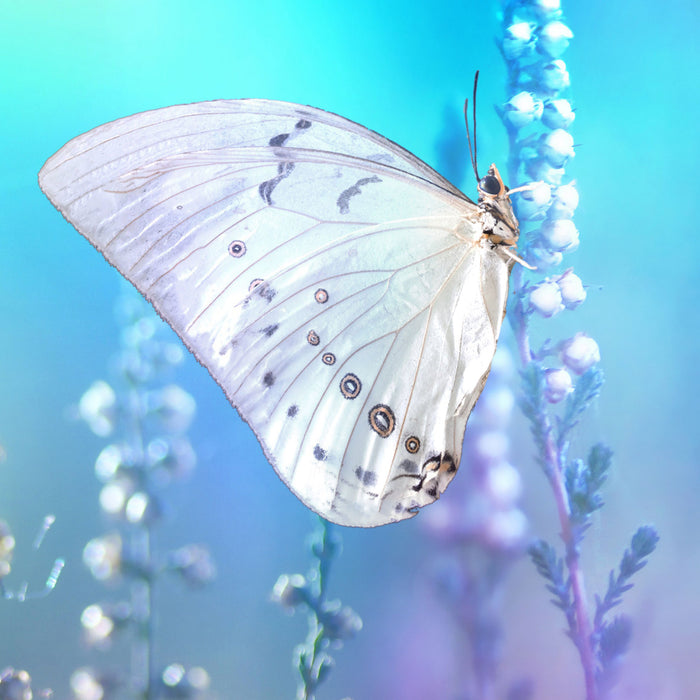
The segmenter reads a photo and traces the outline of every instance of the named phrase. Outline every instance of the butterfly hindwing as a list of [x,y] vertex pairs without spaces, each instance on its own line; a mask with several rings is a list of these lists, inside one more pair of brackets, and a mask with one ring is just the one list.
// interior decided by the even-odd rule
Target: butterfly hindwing
[[410,153],[363,127],[321,110],[260,99],[204,103],[168,108],[121,119],[76,138],[49,159],[40,174],[41,187],[69,221],[148,298],[217,381],[257,435],[269,460],[288,486],[309,506],[335,523],[370,526],[405,518],[440,495],[458,467],[465,422],[490,366],[505,306],[509,266],[483,242],[476,206]]

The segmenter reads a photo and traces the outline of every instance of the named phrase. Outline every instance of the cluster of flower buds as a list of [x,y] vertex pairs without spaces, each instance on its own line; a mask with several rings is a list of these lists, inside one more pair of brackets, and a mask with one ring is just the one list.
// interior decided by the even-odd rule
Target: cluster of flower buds
[[330,641],[339,642],[353,638],[362,629],[362,622],[360,618],[351,608],[341,605],[340,601],[320,601],[314,587],[314,582],[301,574],[283,574],[278,579],[273,588],[271,600],[280,605],[288,612],[293,612],[300,608],[313,610],[324,629],[324,637]]
[[165,667],[159,677],[159,696],[165,699],[196,700],[203,697],[210,685],[210,677],[206,670],[201,667],[185,668],[182,664],[174,663]]
[[11,561],[14,553],[15,545],[15,539],[8,525],[4,520],[0,520],[0,581],[11,572]]
[[47,689],[39,692],[35,695],[32,689],[32,680],[28,672],[8,667],[0,672],[0,700],[31,700],[35,697],[48,699],[53,697],[53,692]]
[[83,667],[75,670],[71,675],[70,680],[70,685],[72,696],[75,700],[114,700],[117,696],[120,687],[124,686],[124,680],[118,676],[114,674],[103,672],[87,667]]
[[311,539],[310,547],[314,560],[314,566],[306,576],[299,574],[284,574],[279,577],[272,590],[271,600],[291,614],[299,610],[308,612],[309,622],[309,632],[306,642],[295,649],[295,665],[299,671],[300,681],[297,697],[310,698],[315,696],[315,688],[326,679],[335,662],[329,652],[329,648],[339,649],[344,642],[354,637],[362,629],[362,620],[350,607],[342,605],[339,600],[328,600],[326,595],[327,577],[333,561],[340,553],[341,543],[331,524],[319,517],[320,526]]
[[[507,64],[512,95],[499,111],[509,134],[511,150],[510,181],[518,185],[522,178],[530,182],[530,189],[514,194],[514,206],[522,228],[520,254],[547,276],[537,281],[523,284],[516,291],[521,300],[516,313],[550,318],[565,309],[575,309],[586,299],[586,288],[571,268],[562,273],[558,272],[566,254],[579,246],[579,233],[573,221],[579,198],[575,182],[566,178],[566,165],[574,156],[574,140],[569,131],[575,115],[570,103],[562,94],[569,86],[569,75],[562,57],[574,35],[563,21],[559,0],[506,0],[501,50]],[[551,354],[558,354],[559,366],[545,367],[546,397],[550,403],[558,403],[573,390],[574,381],[571,374],[580,375],[600,360],[598,346],[590,336],[580,333],[549,349]],[[535,354],[540,360],[549,353],[544,351]]]
[[523,543],[527,525],[526,519],[518,505],[521,492],[521,480],[518,471],[508,460],[509,444],[508,432],[515,401],[511,387],[514,362],[507,350],[500,348],[496,352],[487,384],[471,415],[465,438],[460,477],[442,497],[440,503],[425,511],[423,518],[431,533],[444,542],[461,546],[467,543],[476,543],[486,550],[496,552],[516,551]]
[[[120,301],[119,314],[122,322],[121,347],[116,363],[118,379],[113,386],[105,381],[96,381],[85,393],[79,402],[78,413],[96,435],[113,440],[100,451],[95,463],[95,473],[102,486],[99,496],[101,511],[116,523],[117,530],[92,539],[84,547],[83,560],[95,579],[104,582],[126,581],[134,584],[151,585],[163,573],[175,573],[188,587],[199,588],[215,577],[215,567],[205,546],[190,544],[160,556],[149,546],[143,546],[143,536],[159,523],[165,510],[164,490],[168,486],[189,476],[196,464],[196,454],[185,433],[193,420],[196,407],[194,399],[179,386],[166,382],[166,376],[184,357],[179,344],[163,337],[168,331],[141,299],[131,295]],[[119,631],[144,626],[143,614],[151,614],[137,603],[131,602],[88,605],[82,613],[81,622],[86,643],[97,648],[108,648]],[[159,697],[199,697],[209,683],[204,669],[189,669],[174,664],[166,669],[158,683],[162,686]],[[103,697],[106,676],[82,668],[73,677],[73,695],[81,700]],[[107,684],[113,686],[120,683],[110,677]]]
[[95,434],[101,437],[110,437],[117,434],[120,439],[106,446],[96,458],[95,473],[104,486],[100,494],[100,504],[104,513],[131,524],[153,524],[162,513],[159,495],[165,486],[188,476],[195,466],[196,458],[192,446],[184,435],[193,420],[196,407],[194,399],[179,386],[172,384],[153,387],[162,372],[177,365],[184,357],[177,344],[159,339],[156,330],[164,325],[140,301],[130,299],[122,304],[121,315],[126,315],[128,323],[122,334],[123,347],[117,359],[117,367],[126,387],[123,391],[116,390],[104,380],[96,381],[79,400],[78,413]]

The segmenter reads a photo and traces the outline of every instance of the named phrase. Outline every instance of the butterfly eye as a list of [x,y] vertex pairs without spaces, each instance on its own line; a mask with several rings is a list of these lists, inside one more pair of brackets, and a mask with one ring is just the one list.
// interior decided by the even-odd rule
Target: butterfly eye
[[478,188],[486,194],[491,195],[500,195],[502,187],[500,181],[494,175],[487,175],[479,181]]

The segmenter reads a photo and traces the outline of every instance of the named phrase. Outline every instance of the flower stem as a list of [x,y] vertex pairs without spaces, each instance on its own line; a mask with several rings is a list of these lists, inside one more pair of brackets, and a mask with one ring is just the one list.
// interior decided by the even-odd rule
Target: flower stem
[[578,650],[584,674],[586,693],[586,700],[597,700],[598,696],[595,671],[595,662],[592,644],[592,627],[587,608],[584,577],[580,559],[580,552],[574,531],[571,524],[571,511],[563,475],[563,468],[561,451],[557,449],[551,424],[547,415],[541,414],[542,431],[546,438],[545,473],[553,491],[561,530],[560,535],[566,548],[566,562],[574,605],[575,627],[569,631]]

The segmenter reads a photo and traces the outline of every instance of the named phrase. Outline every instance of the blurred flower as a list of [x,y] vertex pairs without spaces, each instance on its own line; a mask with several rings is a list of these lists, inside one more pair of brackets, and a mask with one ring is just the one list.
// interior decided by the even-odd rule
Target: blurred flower
[[547,220],[541,225],[540,234],[542,239],[548,247],[556,251],[564,252],[568,252],[577,248],[579,244],[579,235],[575,225],[571,219],[556,219],[552,220]]
[[523,513],[517,508],[513,508],[503,511],[495,511],[487,518],[484,529],[485,539],[497,545],[499,549],[508,550],[514,549],[520,547],[527,530],[527,520]]
[[474,457],[482,463],[493,464],[505,459],[509,448],[509,437],[503,430],[488,430],[481,431],[473,439],[472,448]]
[[510,419],[515,403],[515,398],[511,389],[507,385],[496,386],[490,391],[483,392],[482,396],[479,401],[479,410],[476,416],[481,424],[485,427],[499,428],[508,423]]
[[115,691],[123,684],[116,675],[99,672],[87,667],[76,669],[71,675],[70,680],[70,685],[74,700],[110,700],[115,697]]
[[95,579],[103,581],[115,579],[121,572],[122,562],[122,539],[119,533],[115,532],[90,540],[83,549],[83,561]]
[[122,329],[122,340],[125,345],[137,348],[153,338],[156,332],[157,324],[156,318],[150,314],[140,316],[140,318],[136,318]]
[[345,640],[353,638],[362,628],[362,620],[350,607],[341,607],[340,601],[333,601],[325,605],[318,615],[320,623],[323,624],[324,636],[331,641]]
[[110,444],[101,450],[95,462],[95,471],[99,480],[103,482],[108,482],[116,477],[120,470],[124,467],[125,463],[124,448],[115,444]]
[[108,605],[92,604],[85,608],[81,615],[81,621],[86,641],[89,645],[104,648],[108,647],[112,640],[112,635],[115,631],[123,628],[132,621],[132,612],[128,603],[124,602]]
[[112,481],[105,485],[101,490],[99,496],[99,501],[101,509],[108,515],[117,516],[123,515],[124,509],[128,499],[133,491],[134,485],[131,479],[127,478],[121,478]]
[[18,670],[8,667],[3,670],[0,674],[0,700],[32,700],[33,696],[31,685],[31,678],[27,672],[23,670]]
[[149,493],[143,490],[139,490],[131,495],[126,502],[124,509],[124,516],[129,523],[136,524],[152,524],[160,518],[163,510],[161,504],[160,499],[154,494]]
[[95,434],[101,437],[105,437],[111,434],[115,426],[117,411],[117,404],[115,392],[109,384],[100,380],[93,383],[80,399],[78,407],[79,416],[84,420]]
[[171,433],[181,433],[188,429],[194,416],[196,408],[196,402],[190,394],[177,385],[172,384],[158,390],[148,392],[144,395],[148,413],[156,415],[162,423],[162,430]]
[[545,397],[551,403],[557,403],[563,400],[567,395],[573,391],[573,383],[570,374],[564,369],[557,368],[545,370]]
[[556,282],[546,279],[531,289],[529,296],[529,309],[536,312],[545,318],[549,318],[556,314],[564,308],[560,289]]
[[8,525],[4,520],[0,520],[0,580],[11,572],[11,562],[16,544],[15,539],[10,530]]
[[485,483],[485,490],[496,505],[503,508],[509,508],[518,500],[522,492],[522,484],[519,472],[509,462],[504,459],[489,469],[486,474]]
[[159,487],[163,487],[174,481],[183,479],[190,475],[196,464],[196,454],[190,442],[184,437],[160,436],[150,441],[146,447],[148,463],[153,478]]
[[568,269],[556,280],[559,287],[563,304],[566,308],[571,310],[577,307],[585,300],[587,295],[581,279],[573,272],[573,269]]
[[76,700],[102,700],[105,696],[104,689],[97,679],[92,670],[84,668],[80,668],[73,672],[70,679],[70,686]]
[[188,585],[195,588],[201,587],[214,579],[216,575],[216,569],[208,549],[204,546],[191,544],[180,548],[170,553],[169,558],[169,567],[179,573]]
[[167,666],[160,675],[160,684],[163,698],[196,698],[200,697],[201,693],[207,690],[210,685],[210,677],[206,670],[200,667],[194,667],[188,670],[181,664],[174,663]]
[[571,125],[575,118],[575,114],[568,100],[561,98],[559,99],[548,100],[544,103],[541,118],[544,125],[551,129],[566,129]]
[[571,29],[561,21],[550,21],[540,29],[538,39],[538,48],[553,58],[558,58],[566,51],[573,36]]
[[272,601],[279,604],[288,611],[292,611],[302,604],[308,604],[310,600],[310,593],[308,583],[305,577],[299,574],[291,574],[293,575],[282,574],[278,579],[273,588],[271,596]]
[[561,345],[560,356],[562,361],[566,366],[577,374],[582,374],[600,361],[600,355],[599,348],[595,340],[586,334],[579,332],[574,337],[564,341]]

